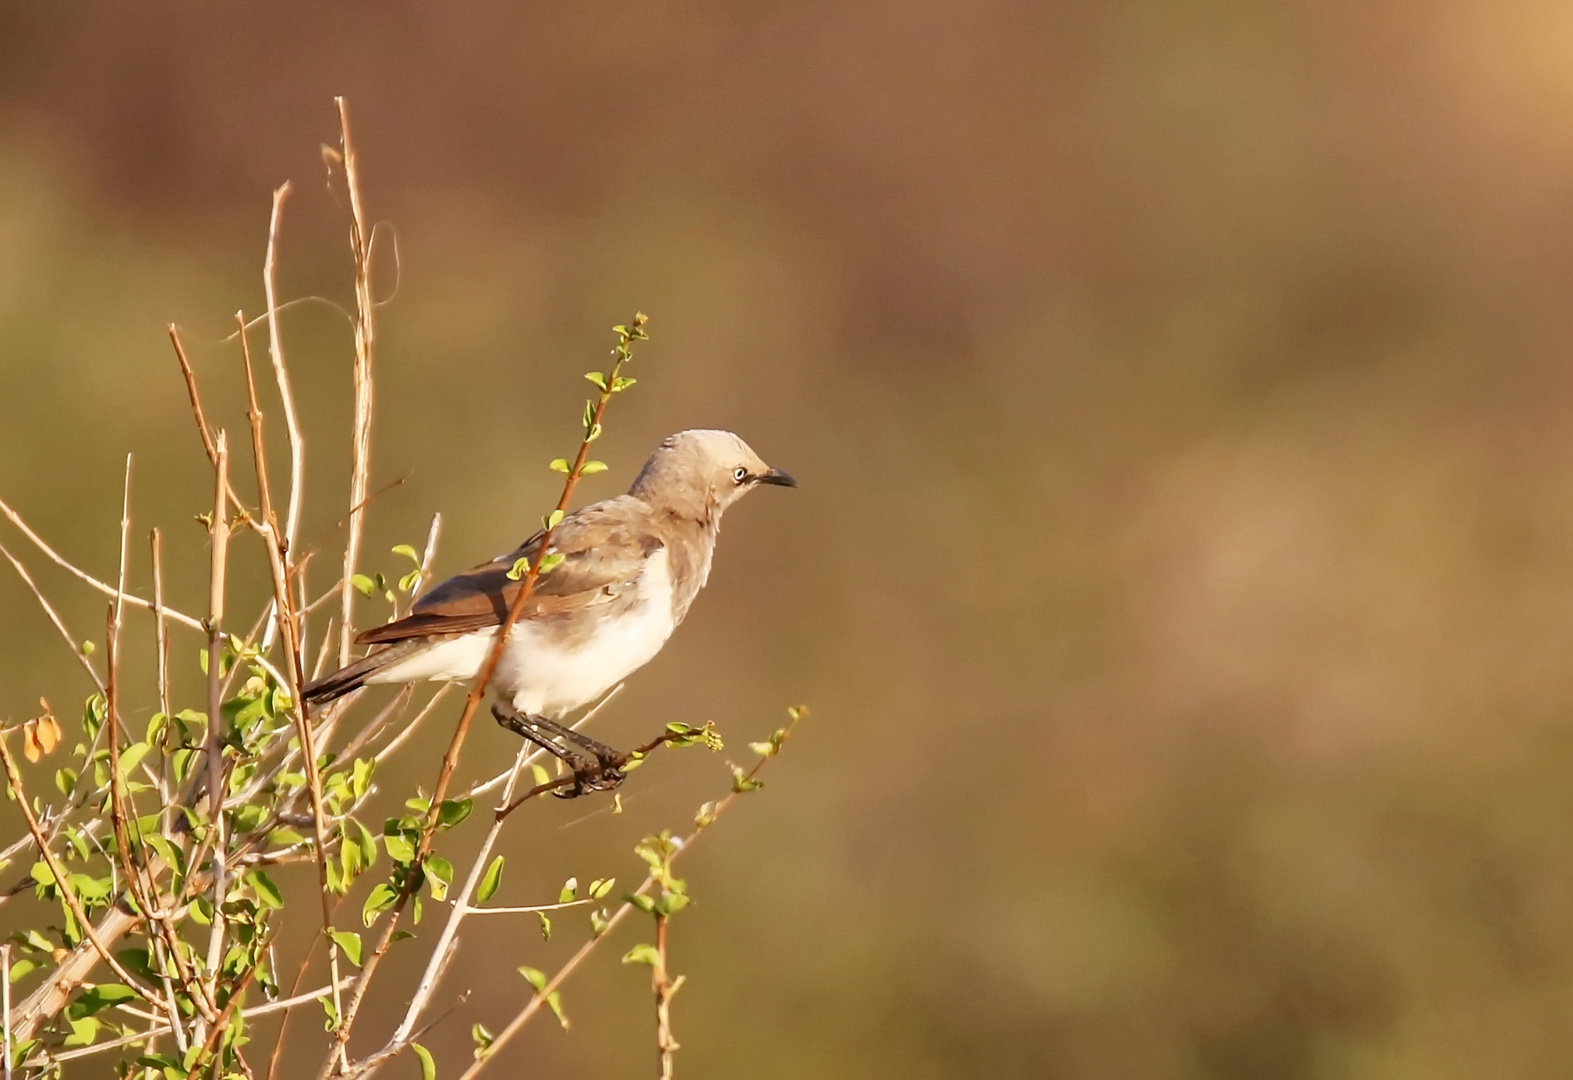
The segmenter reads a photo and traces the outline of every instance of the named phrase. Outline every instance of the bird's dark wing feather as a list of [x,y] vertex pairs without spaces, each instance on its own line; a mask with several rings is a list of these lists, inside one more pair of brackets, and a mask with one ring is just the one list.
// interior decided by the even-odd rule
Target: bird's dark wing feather
[[[609,601],[636,583],[650,555],[663,546],[647,525],[647,505],[630,496],[621,496],[586,507],[565,517],[554,532],[551,551],[564,555],[563,561],[538,580],[520,619],[579,611]],[[509,580],[508,573],[520,558],[537,559],[542,533],[537,533],[509,554],[447,579],[420,598],[406,618],[361,633],[355,641],[362,644],[379,644],[432,635],[468,632],[500,625],[524,581]]]

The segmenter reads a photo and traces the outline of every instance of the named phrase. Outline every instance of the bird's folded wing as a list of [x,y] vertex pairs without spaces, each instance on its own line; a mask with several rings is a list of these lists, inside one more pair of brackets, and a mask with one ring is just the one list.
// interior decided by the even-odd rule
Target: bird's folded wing
[[[550,572],[540,576],[521,614],[521,619],[579,611],[610,601],[637,582],[649,557],[663,545],[628,508],[616,507],[626,496],[588,507],[564,519],[553,534],[551,551],[565,556]],[[406,618],[361,633],[355,640],[362,644],[388,643],[415,637],[467,632],[500,625],[524,582],[508,576],[521,557],[537,560],[542,533],[537,533],[513,552],[448,579],[420,598]]]

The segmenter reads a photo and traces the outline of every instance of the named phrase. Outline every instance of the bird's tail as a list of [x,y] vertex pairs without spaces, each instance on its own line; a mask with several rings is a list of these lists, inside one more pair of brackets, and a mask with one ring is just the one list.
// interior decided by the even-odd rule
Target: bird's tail
[[305,702],[311,705],[322,705],[353,692],[366,684],[370,676],[419,648],[424,642],[417,640],[407,640],[376,650],[360,660],[355,661],[308,684],[303,691]]

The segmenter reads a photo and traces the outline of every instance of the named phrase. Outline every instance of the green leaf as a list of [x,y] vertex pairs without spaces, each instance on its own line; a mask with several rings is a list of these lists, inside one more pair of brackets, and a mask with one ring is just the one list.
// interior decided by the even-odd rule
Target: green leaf
[[78,772],[68,767],[62,767],[56,771],[55,782],[57,789],[61,791],[62,795],[69,797],[78,779]]
[[444,829],[452,828],[467,818],[473,809],[473,799],[467,798],[444,800],[439,808],[438,819],[438,829]]
[[642,963],[655,967],[660,965],[660,955],[654,946],[646,943],[641,943],[629,950],[622,958],[622,963]]
[[14,984],[38,966],[34,960],[27,958],[22,958],[13,962],[10,967],[10,981]]
[[406,865],[413,861],[414,855],[414,844],[401,834],[384,836],[384,846],[390,858],[396,863]]
[[591,910],[590,919],[593,937],[599,937],[609,928],[610,922],[604,909]]
[[68,1015],[73,1018],[80,1018],[92,1015],[117,1003],[135,999],[139,996],[131,987],[116,983],[98,985],[85,990],[68,1009]]
[[435,1080],[436,1074],[436,1066],[431,1052],[421,1044],[412,1041],[410,1047],[420,1061],[422,1080]]
[[568,461],[563,458],[557,458],[550,461],[549,468],[553,471],[565,474],[571,470]]
[[606,471],[608,467],[603,461],[595,460],[590,460],[585,462],[581,470],[582,475],[590,475],[600,473]]
[[[330,995],[326,995],[319,999],[323,1007],[325,1015],[324,1031],[336,1031],[339,1026],[339,1014]],[[201,1049],[194,1042],[192,1049]]]
[[281,893],[277,886],[265,872],[259,869],[247,874],[246,879],[256,893],[258,900],[263,906],[273,909],[283,909],[284,901]]
[[546,996],[546,1003],[558,1020],[562,1029],[566,1031],[569,1027],[569,1022],[562,1009],[559,991],[554,991]]
[[333,931],[330,935],[332,939],[354,965],[360,968],[362,961],[362,942],[359,933],[347,931]]
[[561,509],[555,509],[543,519],[543,524],[546,529],[555,529],[562,521],[565,515]]
[[477,889],[476,898],[478,904],[484,904],[494,895],[499,887],[505,860],[503,856],[497,855],[487,869]]
[[549,573],[564,561],[565,557],[562,553],[555,552],[551,552],[541,557],[540,564],[539,574],[544,575]]
[[351,576],[351,582],[354,588],[369,599],[378,590],[376,582],[371,578],[363,574],[356,573]]
[[406,544],[398,544],[390,549],[394,554],[403,555],[419,567],[421,560],[420,555],[413,546]]
[[454,874],[452,864],[445,858],[435,855],[429,855],[425,861],[424,868],[429,886],[434,900],[441,901],[445,899]]
[[546,975],[540,970],[524,964],[517,969],[537,994],[544,990],[548,980]]
[[360,849],[362,865],[366,868],[370,868],[375,863],[377,851],[375,837],[365,825],[357,820],[351,819],[354,823],[358,830],[358,845]]
[[71,1028],[71,1034],[63,1040],[63,1046],[82,1046],[89,1045],[95,1040],[100,1027],[100,1022],[93,1017],[73,1018],[68,1017],[68,1022]]
[[540,922],[540,928],[543,940],[550,941],[552,923],[548,916],[543,912],[537,911],[536,913]]
[[550,782],[550,775],[544,767],[538,763],[531,763],[530,767],[532,772],[532,776],[537,786]]
[[81,644],[81,652],[86,656],[91,656],[96,650],[96,646],[92,640],[84,640]]
[[607,384],[604,375],[598,371],[586,373],[584,377],[603,392],[607,390]]
[[492,1033],[480,1023],[472,1025],[471,1035],[476,1047],[474,1054],[476,1060],[482,1060],[488,1055],[495,1039]]
[[389,883],[378,883],[368,896],[363,907],[362,917],[364,925],[369,927],[375,922],[378,915],[392,906],[397,901],[398,895],[397,891]]
[[517,560],[505,575],[509,580],[516,581],[523,579],[529,571],[530,565],[530,559],[527,557],[522,557]]
[[559,895],[559,903],[569,903],[576,899],[577,887],[577,881],[576,877],[571,877],[564,883]]
[[610,892],[616,881],[615,877],[604,879],[595,879],[589,886],[588,893],[589,899],[598,900],[605,898]]

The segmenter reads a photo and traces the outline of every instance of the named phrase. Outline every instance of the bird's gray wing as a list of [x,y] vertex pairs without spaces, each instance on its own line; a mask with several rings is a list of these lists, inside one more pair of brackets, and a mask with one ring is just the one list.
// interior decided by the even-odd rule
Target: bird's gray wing
[[[588,506],[565,517],[553,533],[551,551],[565,556],[549,573],[540,576],[520,616],[524,619],[580,611],[609,601],[637,582],[649,557],[664,545],[648,527],[645,504],[627,495]],[[361,633],[356,640],[362,644],[383,644],[415,637],[467,632],[500,625],[524,582],[507,576],[520,558],[537,559],[543,533],[538,532],[513,552],[447,579],[420,598],[406,618]]]

